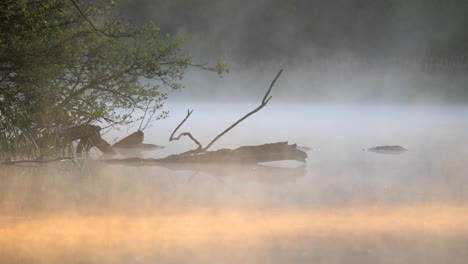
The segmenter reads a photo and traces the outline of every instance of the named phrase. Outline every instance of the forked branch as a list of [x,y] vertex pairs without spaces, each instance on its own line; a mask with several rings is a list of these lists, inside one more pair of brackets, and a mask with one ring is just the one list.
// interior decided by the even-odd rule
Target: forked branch
[[169,141],[178,140],[183,136],[187,136],[198,145],[198,148],[195,150],[193,151],[202,151],[203,148],[200,142],[188,132],[184,132],[175,137],[174,136],[177,131],[185,122],[189,117],[192,114],[193,110],[187,110],[187,114],[185,118],[183,120],[176,128],[171,135],[169,139]]

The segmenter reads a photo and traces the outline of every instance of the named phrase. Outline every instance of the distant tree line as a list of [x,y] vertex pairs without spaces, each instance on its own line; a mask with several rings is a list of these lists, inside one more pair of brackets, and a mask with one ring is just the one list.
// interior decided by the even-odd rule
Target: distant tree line
[[137,20],[152,19],[169,32],[185,31],[194,36],[199,35],[212,40],[213,45],[207,44],[210,50],[219,50],[229,52],[248,61],[259,61],[281,57],[306,57],[308,52],[325,53],[332,51],[377,58],[395,56],[420,57],[424,56],[451,57],[468,55],[468,34],[466,30],[468,26],[468,1],[450,0],[329,0],[241,0],[237,1],[223,0],[123,0],[122,6],[129,18]]

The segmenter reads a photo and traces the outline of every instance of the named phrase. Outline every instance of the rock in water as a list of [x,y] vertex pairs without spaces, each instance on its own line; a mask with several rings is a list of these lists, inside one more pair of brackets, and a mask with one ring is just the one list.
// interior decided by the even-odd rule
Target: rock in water
[[367,149],[369,151],[382,154],[389,154],[398,155],[403,153],[407,151],[405,148],[397,145],[393,146],[379,146]]
[[158,149],[162,149],[165,147],[152,144],[148,144],[142,143],[144,139],[144,134],[142,131],[138,131],[134,133],[133,133],[119,141],[111,147],[117,149],[121,152],[126,150],[130,150],[131,152],[135,151],[139,152],[144,151],[150,151]]

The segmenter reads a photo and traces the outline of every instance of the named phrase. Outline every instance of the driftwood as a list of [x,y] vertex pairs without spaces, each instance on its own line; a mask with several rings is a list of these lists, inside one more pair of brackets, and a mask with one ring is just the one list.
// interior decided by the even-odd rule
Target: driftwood
[[140,130],[124,138],[112,146],[105,141],[100,135],[101,127],[87,124],[85,124],[65,129],[59,132],[60,136],[69,141],[80,140],[78,144],[76,152],[78,153],[87,152],[94,146],[101,150],[105,154],[116,154],[114,148],[129,149],[149,150],[161,148],[163,147],[151,144],[146,144],[142,143],[144,139],[144,133]]
[[119,141],[113,145],[112,144],[112,148],[118,149],[137,150],[147,150],[160,149],[165,147],[155,145],[153,144],[147,144],[143,143],[144,139],[144,135],[143,131],[139,130],[138,131],[133,133]]
[[271,99],[270,93],[275,83],[283,71],[280,70],[270,85],[258,107],[249,112],[215,137],[205,147],[189,132],[184,132],[175,137],[175,133],[183,125],[193,112],[193,110],[188,110],[186,116],[182,121],[175,129],[171,135],[168,141],[178,140],[183,136],[187,136],[197,144],[198,148],[179,154],[171,155],[167,157],[158,159],[144,159],[138,158],[116,159],[109,159],[104,161],[113,164],[121,164],[137,166],[148,165],[156,165],[168,167],[173,165],[188,164],[256,164],[264,162],[287,160],[294,160],[305,163],[307,156],[305,152],[299,149],[296,144],[290,145],[286,142],[282,142],[267,144],[256,146],[244,146],[233,150],[227,149],[222,149],[215,151],[207,151],[215,142],[241,122],[266,106]]
[[114,154],[116,153],[108,143],[103,139],[101,137],[100,133],[101,129],[99,126],[95,126],[87,124],[81,125],[65,129],[59,132],[59,135],[63,137],[64,139],[72,141],[76,140],[80,140],[76,152],[78,153],[87,152],[94,146],[96,147],[105,154]]
[[102,161],[112,164],[119,164],[139,166],[150,165],[179,164],[208,164],[212,163],[231,164],[256,164],[265,162],[285,160],[295,160],[303,163],[307,157],[306,153],[298,149],[296,144],[289,145],[287,141],[256,146],[244,146],[233,150],[227,149],[222,149],[215,151],[208,151],[201,153],[189,155],[183,154],[179,154],[171,155],[167,157],[158,159],[152,158],[144,159],[138,158],[116,159],[108,159]]

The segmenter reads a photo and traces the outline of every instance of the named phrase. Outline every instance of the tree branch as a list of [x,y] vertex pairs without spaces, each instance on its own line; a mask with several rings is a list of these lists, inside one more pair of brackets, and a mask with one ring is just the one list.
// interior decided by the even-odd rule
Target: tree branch
[[202,147],[201,143],[198,140],[194,138],[192,134],[188,132],[184,132],[180,134],[176,137],[174,137],[174,135],[178,129],[182,126],[189,117],[192,114],[193,110],[187,110],[187,114],[186,116],[183,120],[175,129],[171,135],[169,139],[169,141],[178,140],[183,136],[187,136],[198,145],[198,148],[194,150],[184,153],[182,154],[189,154],[193,152],[200,151],[204,148]]
[[273,96],[269,96],[273,86],[282,73],[283,70],[281,69],[276,76],[270,85],[270,86],[263,98],[261,104],[256,108],[237,121],[218,135],[202,150],[204,151],[208,150],[216,141],[233,128],[241,122],[260,110],[265,106],[266,106],[269,101],[272,97]]

